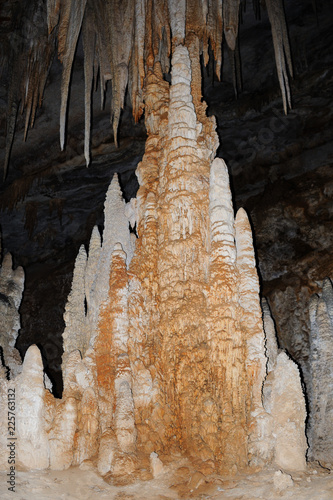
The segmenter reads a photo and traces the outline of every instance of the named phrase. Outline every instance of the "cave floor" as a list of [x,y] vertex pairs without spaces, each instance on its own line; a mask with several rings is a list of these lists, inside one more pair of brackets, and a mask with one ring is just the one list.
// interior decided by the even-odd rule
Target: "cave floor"
[[[132,499],[143,500],[192,499],[214,499],[247,500],[262,499],[333,500],[333,476],[332,471],[309,464],[306,472],[299,472],[288,475],[273,469],[266,470],[249,475],[243,474],[230,477],[220,476],[213,474],[204,474],[196,469],[186,459],[181,459],[164,466],[162,473],[154,479],[147,479],[152,476],[147,470],[144,481],[145,471],[141,471],[141,480],[136,477],[132,483],[128,485],[128,479],[105,481],[96,471],[92,463],[88,462],[64,471],[40,471],[30,472],[17,470],[14,497],[20,500],[51,500],[63,499],[68,500],[103,499],[128,500]],[[0,477],[0,498],[4,500],[13,498],[13,492],[8,490],[6,472],[1,472]]]

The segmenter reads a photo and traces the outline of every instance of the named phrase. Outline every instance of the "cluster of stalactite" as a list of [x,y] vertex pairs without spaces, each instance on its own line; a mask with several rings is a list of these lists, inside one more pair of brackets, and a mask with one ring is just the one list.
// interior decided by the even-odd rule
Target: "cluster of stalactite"
[[[298,368],[283,352],[279,353],[272,337],[266,344],[250,223],[243,208],[234,216],[227,168],[222,159],[214,158],[218,144],[214,118],[205,116],[205,105],[199,96],[200,69],[197,57],[199,42],[195,36],[188,47],[178,44],[173,53],[171,85],[164,80],[160,62],[156,61],[148,73],[145,85],[146,120],[148,132],[145,154],[137,170],[140,187],[137,198],[125,205],[116,175],[110,186],[105,203],[105,225],[102,241],[97,226],[93,231],[88,254],[83,246],[76,260],[72,288],[65,311],[63,370],[64,388],[62,399],[56,399],[44,388],[41,356],[36,346],[29,347],[21,373],[9,381],[1,380],[0,413],[2,423],[8,387],[16,387],[19,406],[17,416],[18,458],[24,467],[63,469],[92,459],[102,475],[125,476],[147,468],[150,460],[152,474],[162,467],[159,457],[186,456],[219,472],[234,473],[249,466],[260,467],[271,464],[288,469],[305,469],[306,442],[304,430],[306,413]],[[129,223],[137,225],[137,237],[129,231]],[[267,327],[266,339],[273,336],[272,328]],[[7,444],[3,438],[0,449]]]
[[[36,108],[41,101],[48,73],[53,56],[56,52],[63,65],[61,89],[60,122],[60,138],[61,150],[65,145],[65,131],[67,106],[72,67],[79,37],[82,33],[84,55],[85,99],[85,157],[88,165],[90,160],[91,95],[93,86],[99,76],[102,104],[107,81],[112,80],[112,117],[115,142],[117,142],[117,129],[127,86],[129,92],[135,120],[139,119],[144,110],[143,89],[144,80],[154,61],[160,61],[163,73],[169,73],[170,57],[174,48],[180,43],[187,45],[194,36],[199,44],[198,58],[202,54],[204,63],[208,63],[209,45],[214,55],[216,75],[220,78],[222,59],[222,41],[224,37],[231,51],[236,51],[240,13],[245,3],[240,0],[167,0],[39,0],[35,0],[18,7],[13,6],[13,28],[17,29],[18,39],[13,36],[8,51],[12,68],[8,99],[8,116],[7,147],[5,169],[8,163],[14,132],[18,103],[21,102],[21,110],[26,112],[26,135],[29,124],[33,124]],[[271,25],[278,75],[282,93],[285,112],[290,101],[287,67],[292,74],[289,44],[282,0],[265,0]],[[254,2],[256,13],[259,4]]]

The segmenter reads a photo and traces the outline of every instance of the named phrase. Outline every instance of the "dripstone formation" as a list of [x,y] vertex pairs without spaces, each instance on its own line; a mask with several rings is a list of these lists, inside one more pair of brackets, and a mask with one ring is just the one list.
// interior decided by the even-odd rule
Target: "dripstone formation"
[[18,311],[21,302],[24,285],[24,272],[22,267],[18,267],[17,269],[13,269],[12,256],[8,252],[5,256],[1,264],[0,271],[0,336],[1,356],[3,367],[6,373],[12,377],[20,372],[21,357],[15,346],[20,327],[20,316]]
[[310,322],[311,326],[310,345],[310,367],[311,383],[309,392],[310,408],[310,414],[308,430],[309,442],[310,446],[309,455],[312,460],[316,460],[324,466],[332,467],[333,463],[333,294],[332,283],[330,279],[326,278],[323,283],[321,296],[313,295],[310,305]]
[[[64,390],[62,400],[56,400],[43,384],[43,371],[39,349],[33,345],[27,352],[21,373],[7,381],[3,375],[1,389],[2,413],[8,387],[17,387],[20,410],[17,414],[18,462],[29,468],[63,469],[93,459],[100,473],[121,477],[146,467],[149,459],[152,469],[164,467],[157,457],[183,455],[209,464],[215,471],[233,473],[251,466],[262,467],[270,463],[289,469],[303,469],[305,465],[306,442],[304,433],[305,405],[297,366],[284,354],[266,348],[251,230],[246,213],[242,209],[234,216],[226,164],[214,155],[218,144],[214,118],[206,116],[200,92],[199,42],[194,36],[185,46],[178,42],[173,52],[171,85],[163,79],[160,63],[149,57],[144,98],[148,136],[144,157],[137,170],[140,187],[137,198],[126,205],[115,176],[108,191],[105,207],[105,226],[102,241],[97,228],[93,231],[88,254],[82,247],[76,261],[72,289],[66,305],[63,365]],[[129,223],[136,228],[137,236],[129,231]],[[175,23],[174,39],[182,25]]]

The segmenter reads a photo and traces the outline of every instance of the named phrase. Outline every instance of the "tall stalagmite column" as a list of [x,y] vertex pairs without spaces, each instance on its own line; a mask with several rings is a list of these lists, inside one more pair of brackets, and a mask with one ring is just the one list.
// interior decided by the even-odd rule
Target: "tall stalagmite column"
[[[178,447],[186,453],[212,462],[220,469],[241,468],[246,466],[257,451],[256,444],[261,438],[254,418],[265,413],[261,404],[261,389],[265,373],[264,339],[251,232],[245,214],[239,215],[237,245],[235,241],[235,225],[227,169],[222,160],[213,158],[218,144],[214,119],[206,117],[203,104],[197,94],[197,74],[192,75],[192,68],[196,68],[196,45],[192,38],[189,43],[192,60],[186,47],[181,45],[175,48],[172,63],[172,83],[169,90],[157,63],[149,74],[146,87],[146,120],[149,134],[144,158],[138,169],[140,188],[138,195],[138,244],[130,268],[130,319],[135,328],[130,334],[133,355],[141,359],[140,380],[146,380],[146,397],[134,386],[134,399],[138,420],[138,443],[144,450],[160,452]],[[146,307],[137,307],[143,300]]]

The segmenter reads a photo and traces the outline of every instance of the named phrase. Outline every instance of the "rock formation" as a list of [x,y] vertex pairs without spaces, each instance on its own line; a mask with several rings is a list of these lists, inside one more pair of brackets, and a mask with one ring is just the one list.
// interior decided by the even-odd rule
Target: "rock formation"
[[20,327],[20,318],[19,311],[24,285],[24,272],[22,267],[18,267],[14,271],[11,256],[9,253],[5,255],[0,268],[0,342],[2,363],[6,370],[8,376],[14,376],[20,372],[21,358],[19,353],[15,347],[16,341]]
[[[149,54],[147,61],[149,68],[144,88],[148,136],[145,154],[137,170],[140,187],[136,203],[125,206],[116,176],[111,183],[105,203],[105,224],[102,241],[96,227],[93,232],[88,255],[82,246],[76,260],[72,288],[65,311],[63,370],[64,388],[62,400],[56,400],[43,386],[43,369],[37,348],[33,345],[26,354],[22,374],[5,384],[2,391],[10,384],[21,387],[17,431],[22,451],[20,458],[22,465],[29,467],[29,452],[33,467],[61,469],[93,459],[102,475],[123,476],[143,467],[149,459],[154,476],[162,470],[164,461],[157,456],[181,454],[209,464],[214,470],[234,473],[249,466],[263,466],[273,461],[280,467],[300,469],[305,466],[304,403],[297,367],[282,353],[270,360],[271,371],[266,375],[265,340],[251,230],[245,210],[240,209],[234,218],[227,168],[222,159],[214,158],[218,144],[214,118],[206,116],[200,90],[199,44],[195,37],[189,37],[186,46],[179,43],[183,38],[184,22],[180,16],[173,31],[172,84],[164,80],[160,63]],[[129,220],[136,223],[138,237],[130,237]],[[265,397],[262,403],[262,391],[265,380]],[[36,384],[36,397],[30,396]],[[40,444],[33,442],[38,433]]]
[[308,428],[309,446],[309,458],[313,460],[318,460],[321,464],[333,466],[333,346],[333,292],[331,279],[324,279],[321,297],[315,294],[312,298],[309,311],[310,315],[311,330],[310,341],[310,366],[311,384],[309,389],[310,403],[310,412]]
[[264,298],[262,302],[264,327],[266,336],[267,374],[263,387],[263,406],[272,418],[270,431],[275,441],[273,449],[274,455],[274,461],[277,466],[289,470],[304,470],[306,465],[306,459],[307,443],[305,435],[305,427],[306,413],[305,400],[298,366],[294,363],[284,351],[278,349],[274,324],[267,301]]

